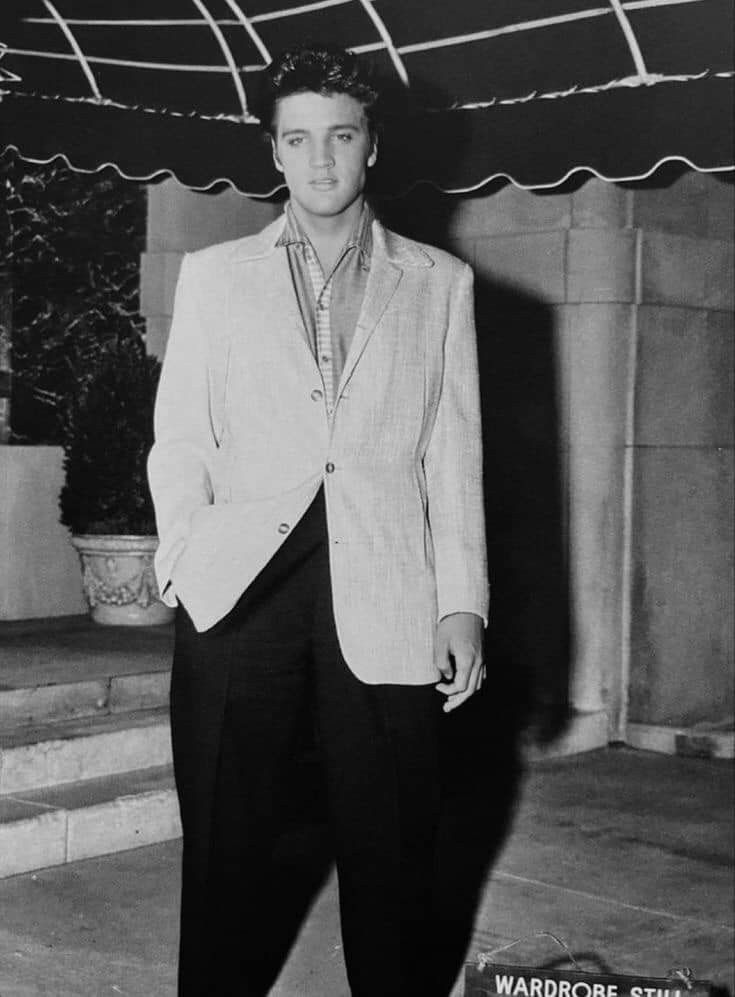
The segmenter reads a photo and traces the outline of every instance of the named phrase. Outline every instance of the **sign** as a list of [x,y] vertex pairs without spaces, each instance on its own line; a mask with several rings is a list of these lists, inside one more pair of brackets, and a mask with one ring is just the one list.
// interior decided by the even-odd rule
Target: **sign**
[[547,970],[487,963],[481,957],[476,964],[466,965],[464,997],[711,997],[711,982],[691,980],[687,970],[675,971],[667,978],[648,977],[561,970]]

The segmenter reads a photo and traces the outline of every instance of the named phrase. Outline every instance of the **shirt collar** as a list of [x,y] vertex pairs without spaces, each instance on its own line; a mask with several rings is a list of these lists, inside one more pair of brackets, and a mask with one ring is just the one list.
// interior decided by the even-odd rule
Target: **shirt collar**
[[[369,264],[372,253],[372,223],[375,215],[366,200],[360,215],[344,247],[343,252],[350,248],[357,248],[361,255],[363,265]],[[276,246],[303,245],[310,245],[310,240],[301,227],[289,201],[285,210],[285,225],[281,235],[276,242]]]

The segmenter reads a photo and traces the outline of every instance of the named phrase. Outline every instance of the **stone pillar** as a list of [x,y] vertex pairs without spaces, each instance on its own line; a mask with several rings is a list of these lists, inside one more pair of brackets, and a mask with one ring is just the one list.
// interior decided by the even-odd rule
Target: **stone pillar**
[[[571,602],[572,657],[569,676],[569,699],[576,716],[571,738],[577,749],[608,743],[610,718],[614,713],[623,653],[626,447],[631,385],[631,347],[634,324],[637,239],[630,225],[630,194],[602,181],[590,180],[574,193],[533,194],[508,186],[492,194],[461,201],[452,217],[451,246],[474,265],[478,279],[504,283],[510,292],[530,296],[547,308],[554,326],[552,339],[558,395],[557,447],[561,454],[566,506],[567,560]],[[529,448],[525,460],[534,461],[533,450]]]
[[574,193],[566,262],[566,302],[559,329],[564,343],[561,367],[567,407],[565,442],[568,450],[570,522],[570,562],[575,611],[576,665],[573,672],[572,701],[583,711],[606,709],[612,721],[619,702],[621,664],[625,654],[625,629],[626,490],[629,486],[628,444],[633,370],[632,362],[637,240],[629,225],[629,194],[594,178]]
[[[634,193],[634,222],[641,234],[635,434],[634,534],[629,719],[639,737],[646,733],[640,727],[729,727],[732,749],[733,668],[733,186],[713,176],[690,173],[663,189],[639,190]],[[655,746],[652,732],[644,746]]]
[[453,215],[451,238],[454,248],[482,274],[547,303],[554,312],[562,418],[560,435],[567,477],[569,571],[572,591],[574,656],[570,682],[571,703],[584,714],[608,713],[610,736],[659,748],[650,738],[640,741],[640,725],[731,724],[733,707],[733,578],[732,574],[733,440],[733,187],[714,176],[688,173],[675,180],[629,190],[591,178],[571,194],[531,194],[508,187],[490,195],[462,200]]

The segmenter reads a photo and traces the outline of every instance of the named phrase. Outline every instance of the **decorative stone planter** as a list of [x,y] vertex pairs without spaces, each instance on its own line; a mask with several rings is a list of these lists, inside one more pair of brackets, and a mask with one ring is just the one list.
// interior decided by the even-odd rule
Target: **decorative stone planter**
[[112,535],[80,535],[72,537],[72,543],[77,550],[82,564],[83,588],[92,618],[97,623],[109,625],[156,625],[171,622],[175,611],[161,602],[153,569],[153,557],[159,542],[156,536]]

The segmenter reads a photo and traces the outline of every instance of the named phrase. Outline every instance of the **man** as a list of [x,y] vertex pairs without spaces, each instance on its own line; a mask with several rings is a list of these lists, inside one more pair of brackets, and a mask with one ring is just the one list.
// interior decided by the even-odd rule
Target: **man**
[[161,540],[156,564],[163,601],[178,605],[171,700],[174,761],[184,838],[179,994],[265,994],[269,982],[264,967],[276,902],[269,863],[277,826],[278,791],[306,696],[313,705],[337,860],[344,957],[354,997],[413,994],[419,967],[432,967],[431,873],[439,804],[437,741],[442,712],[459,707],[483,682],[481,639],[487,604],[477,367],[470,269],[446,253],[397,236],[377,223],[364,199],[367,171],[378,157],[374,88],[363,78],[355,57],[328,47],[288,53],[270,67],[264,124],[270,126],[274,160],[290,191],[286,214],[259,234],[185,256],[156,407],[156,441],[148,463]]

